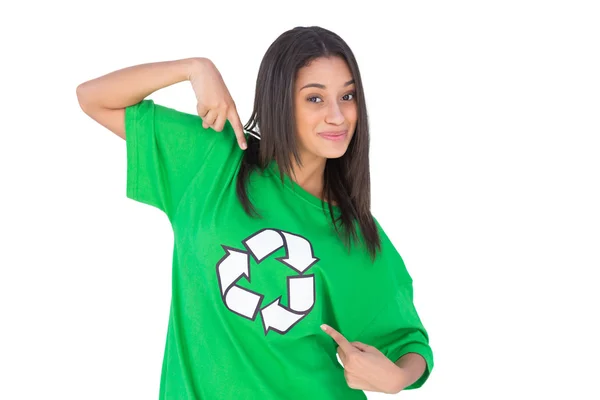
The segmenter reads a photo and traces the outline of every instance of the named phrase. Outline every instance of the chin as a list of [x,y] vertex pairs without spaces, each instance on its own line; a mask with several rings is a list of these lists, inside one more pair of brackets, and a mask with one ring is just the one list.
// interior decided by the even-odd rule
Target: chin
[[330,149],[326,151],[321,151],[320,155],[325,158],[330,159],[334,159],[342,157],[346,152],[347,151],[347,147],[342,148],[344,149]]
[[318,145],[316,142],[314,148],[319,156],[329,159],[334,159],[342,157],[347,151],[351,140],[352,139],[347,137],[341,140],[326,140],[322,139]]

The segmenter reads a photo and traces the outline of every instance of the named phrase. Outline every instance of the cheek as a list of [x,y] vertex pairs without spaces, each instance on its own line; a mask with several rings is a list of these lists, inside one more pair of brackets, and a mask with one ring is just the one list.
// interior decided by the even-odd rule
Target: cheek
[[312,110],[307,107],[299,107],[296,112],[296,122],[299,129],[303,134],[308,135],[316,129],[319,125],[323,117],[318,111]]
[[310,137],[314,129],[313,130],[312,122],[314,118],[311,112],[304,107],[297,107],[295,115],[296,123],[297,137],[299,141],[302,148],[306,148],[310,142]]
[[344,114],[346,120],[352,128],[352,135],[349,140],[351,140],[355,133],[355,132],[357,125],[358,114],[358,110],[356,105],[352,106],[354,107],[348,107]]
[[357,120],[358,111],[357,106],[356,104],[352,104],[345,108],[344,112],[344,116],[346,120],[354,124]]

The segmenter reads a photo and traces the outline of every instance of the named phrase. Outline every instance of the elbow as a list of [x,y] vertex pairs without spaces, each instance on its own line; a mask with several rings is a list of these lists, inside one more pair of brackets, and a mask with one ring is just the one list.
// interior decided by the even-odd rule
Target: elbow
[[85,88],[85,83],[81,83],[83,84],[79,84],[76,89],[76,95],[79,103],[80,103],[81,105],[84,94]]
[[90,100],[86,84],[85,82],[77,86],[76,90],[76,94],[79,105],[82,110],[83,111],[87,113],[87,110],[89,110]]

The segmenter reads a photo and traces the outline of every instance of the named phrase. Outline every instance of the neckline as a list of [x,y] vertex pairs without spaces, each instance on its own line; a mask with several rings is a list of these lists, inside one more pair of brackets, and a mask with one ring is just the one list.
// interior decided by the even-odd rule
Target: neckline
[[[301,186],[297,183],[286,173],[284,173],[283,176],[284,177],[283,184],[286,188],[299,197],[317,207],[321,210],[323,209],[323,205],[325,206],[325,211],[328,211],[329,202],[323,201],[324,204],[322,205],[322,200],[316,196],[307,191]],[[280,172],[279,167],[275,160],[272,160],[267,169],[272,173],[274,178],[281,182]],[[335,214],[341,212],[341,208],[337,205],[330,204]]]

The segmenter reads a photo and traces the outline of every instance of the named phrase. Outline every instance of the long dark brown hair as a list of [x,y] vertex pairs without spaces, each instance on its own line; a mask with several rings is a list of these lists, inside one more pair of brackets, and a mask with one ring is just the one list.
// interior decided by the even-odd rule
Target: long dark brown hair
[[[289,177],[293,172],[291,155],[301,165],[296,139],[296,127],[294,109],[294,88],[298,70],[317,58],[337,56],[345,60],[352,74],[355,83],[358,114],[356,129],[346,152],[339,158],[327,159],[325,169],[322,205],[324,210],[326,197],[329,214],[337,233],[341,234],[348,249],[354,244],[360,244],[358,228],[373,261],[382,246],[376,223],[371,215],[368,119],[362,82],[358,66],[352,51],[340,36],[322,27],[312,26],[308,27],[296,27],[281,34],[271,45],[265,53],[258,72],[253,112],[249,121],[244,125],[245,130],[261,136],[260,140],[251,135],[247,139],[248,147],[241,162],[236,189],[237,195],[246,213],[251,216],[259,216],[248,196],[247,185],[250,173],[258,168],[263,172],[273,159],[279,166],[282,182],[286,173]],[[342,211],[336,219],[331,204],[332,199],[336,201]]]

